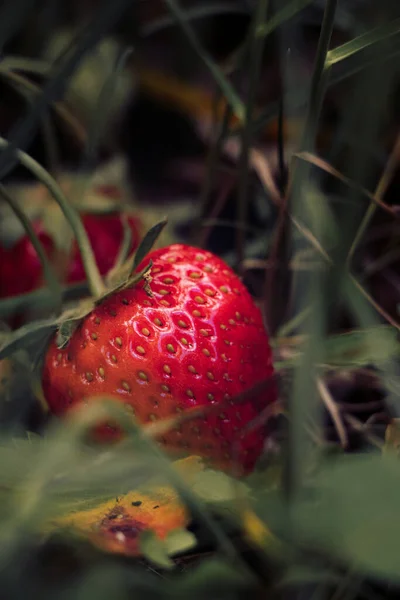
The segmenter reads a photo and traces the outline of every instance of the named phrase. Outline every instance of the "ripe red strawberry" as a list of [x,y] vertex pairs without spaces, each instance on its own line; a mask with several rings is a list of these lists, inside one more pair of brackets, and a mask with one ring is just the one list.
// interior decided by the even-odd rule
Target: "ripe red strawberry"
[[[23,236],[11,249],[0,248],[0,297],[8,297],[32,291],[41,285],[43,276],[41,264],[36,252],[27,236]],[[123,226],[120,214],[82,214],[81,218],[91,243],[100,273],[104,275],[114,266],[123,237]],[[78,283],[85,280],[85,273],[78,246],[74,241],[64,283]],[[48,258],[52,261],[56,246],[50,235],[45,231],[41,222],[37,221],[33,224],[36,233],[44,246]],[[129,216],[128,221],[132,234],[131,253],[137,248],[139,236],[139,228],[138,219]]]
[[51,411],[60,416],[81,403],[97,396],[112,396],[123,402],[142,424],[174,416],[193,407],[221,405],[221,410],[203,418],[184,422],[161,439],[167,448],[184,450],[210,458],[217,466],[230,467],[234,442],[238,442],[240,464],[245,472],[252,469],[263,448],[264,437],[260,429],[243,433],[243,429],[256,417],[265,405],[276,400],[276,389],[271,387],[257,397],[240,404],[232,403],[232,398],[273,374],[272,355],[260,312],[244,286],[232,270],[219,258],[208,252],[180,244],[176,244],[149,253],[137,270],[141,270],[153,260],[149,297],[142,281],[134,287],[120,291],[108,297],[83,320],[64,349],[59,350],[54,340],[48,349],[43,372],[43,390]]

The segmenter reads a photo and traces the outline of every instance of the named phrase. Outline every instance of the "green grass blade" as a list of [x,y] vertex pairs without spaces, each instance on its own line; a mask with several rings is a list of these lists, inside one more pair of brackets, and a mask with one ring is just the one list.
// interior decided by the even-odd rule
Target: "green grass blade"
[[386,23],[344,44],[329,51],[326,58],[326,63],[329,67],[346,59],[364,50],[374,46],[387,39],[394,36],[397,37],[400,33],[400,17],[389,23]]
[[165,0],[166,3],[181,27],[191,45],[205,64],[211,73],[215,81],[223,93],[227,101],[232,108],[234,113],[240,121],[244,120],[245,114],[245,109],[242,102],[230,83],[216,63],[212,59],[210,55],[206,52],[200,43],[187,20],[185,12],[181,9],[177,0]]

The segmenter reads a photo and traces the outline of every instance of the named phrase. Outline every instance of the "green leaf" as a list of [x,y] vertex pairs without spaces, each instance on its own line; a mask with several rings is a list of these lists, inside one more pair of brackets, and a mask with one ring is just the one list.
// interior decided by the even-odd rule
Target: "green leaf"
[[56,343],[60,349],[66,346],[70,338],[81,322],[94,308],[94,301],[90,298],[88,299],[84,299],[71,309],[65,310],[58,320],[59,327],[58,327]]
[[0,334],[0,361],[8,357],[18,350],[25,349],[31,345],[39,345],[57,329],[57,319],[53,318],[48,320],[36,321],[23,326],[15,331]]
[[174,530],[169,533],[165,541],[166,549],[169,556],[171,556],[191,550],[197,546],[197,540],[195,535],[187,530],[188,529],[180,528]]
[[337,585],[342,581],[342,577],[337,573],[332,570],[320,569],[304,566],[294,565],[289,567],[286,573],[277,584],[278,587],[290,587],[311,584],[328,583]]
[[388,23],[386,23],[340,46],[329,51],[327,55],[326,65],[330,66],[343,60],[361,51],[400,33],[400,17]]
[[400,345],[396,329],[393,327],[381,325],[372,327],[362,330],[354,330],[350,332],[329,337],[326,342],[327,356],[327,361],[330,366],[350,367],[359,366],[364,366],[368,364],[378,365],[383,364],[389,359],[400,356]]
[[298,530],[305,543],[311,543],[342,560],[346,560],[360,570],[395,581],[400,581],[400,521],[399,517],[400,497],[400,462],[390,456],[375,455],[353,456],[346,455],[335,459],[332,463],[325,462],[314,480],[315,486],[311,500],[298,501],[294,513]]
[[218,65],[206,51],[201,44],[187,19],[186,11],[182,10],[180,3],[176,0],[165,0],[171,13],[173,14],[182,31],[186,36],[191,45],[209,70],[219,88],[223,94],[238,119],[243,121],[245,114],[245,108],[240,98],[227,78]]
[[140,534],[140,548],[141,552],[145,558],[157,566],[167,569],[170,569],[174,567],[174,563],[169,557],[166,543],[158,538],[152,531],[145,531]]
[[268,35],[282,24],[285,23],[313,2],[313,0],[293,0],[286,4],[284,8],[270,18],[267,23],[258,28],[258,35]]
[[81,319],[75,319],[73,320],[69,320],[65,322],[60,325],[57,332],[56,343],[59,350],[65,348],[74,332],[78,327]]
[[179,577],[174,583],[175,588],[171,597],[178,598],[197,598],[195,599],[209,598],[221,600],[231,600],[235,598],[244,598],[246,593],[250,599],[258,596],[254,588],[255,584],[255,579],[249,572],[249,570],[242,566],[240,562],[230,564],[217,557],[211,559],[202,561],[200,565]]
[[[138,273],[131,276],[125,279],[126,269],[126,265],[122,268],[118,274],[122,281],[109,285],[106,293],[96,300],[96,305],[100,304],[107,298],[120,291],[131,288],[138,283],[144,278],[146,281],[146,276],[150,273],[152,265],[152,261],[151,260],[147,266],[144,269]],[[145,289],[146,289],[147,280],[146,282]],[[116,275],[114,279],[117,279]]]
[[160,235],[167,223],[167,217],[155,225],[146,233],[139,246],[136,252],[132,268],[132,272],[134,272],[138,266],[146,256],[151,250],[154,244]]
[[248,493],[248,488],[244,483],[235,480],[223,472],[210,470],[205,470],[197,474],[192,483],[191,489],[194,494],[204,502],[215,505],[225,503],[230,503],[239,497],[242,498]]
[[[397,359],[400,355],[400,344],[396,328],[384,325],[375,325],[364,329],[354,330],[341,334],[328,336],[324,342],[324,347],[321,353],[323,360],[319,357],[318,364],[322,366],[346,368],[355,368],[370,365],[374,365],[382,369],[390,360]],[[301,346],[294,345],[290,347],[291,356],[283,361],[276,361],[275,365],[277,369],[284,368],[292,368],[297,365],[302,354]]]

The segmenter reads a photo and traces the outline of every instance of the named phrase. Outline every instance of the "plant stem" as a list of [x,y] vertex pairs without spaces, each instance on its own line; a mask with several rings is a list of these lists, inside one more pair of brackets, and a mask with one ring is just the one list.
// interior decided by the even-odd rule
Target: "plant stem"
[[[313,318],[308,321],[315,342],[306,344],[301,362],[295,373],[293,384],[289,399],[289,432],[287,454],[285,469],[285,494],[288,501],[293,502],[298,496],[302,488],[309,457],[307,434],[304,428],[304,416],[317,410],[315,403],[315,382],[313,378],[313,360],[318,350],[319,342],[324,329],[325,318],[319,298],[318,306],[314,307]],[[314,148],[316,132],[329,72],[326,66],[326,58],[330,43],[334,22],[337,0],[327,0],[318,45],[311,83],[310,96],[302,139],[302,149],[312,152]],[[310,165],[306,166],[297,162],[292,163],[292,170],[288,192],[285,200],[296,218],[301,210],[304,193],[307,193],[310,170]],[[317,301],[321,291],[321,285],[317,273],[312,282]],[[300,298],[305,310],[311,297],[306,291],[306,297]],[[293,247],[291,251],[296,252],[296,240],[292,240]]]
[[[397,167],[400,154],[400,135],[399,133],[395,145],[376,188],[374,196],[380,201],[384,199],[383,198],[391,181]],[[372,200],[364,216],[350,248],[347,258],[347,265],[350,266],[353,256],[365,232],[375,213],[377,206]]]
[[[32,292],[0,300],[0,319],[4,319],[24,310],[37,306],[43,309],[52,308],[54,305],[54,295],[48,288],[42,287]],[[85,284],[73,284],[75,285],[66,286],[61,288],[62,300],[71,300],[80,297],[88,292],[88,286]]]
[[[0,184],[0,195],[12,210],[23,226],[29,239],[37,254],[41,263],[45,280],[52,293],[54,300],[54,304],[60,306],[62,294],[61,286],[51,264],[46,255],[44,248],[34,230],[30,221],[18,204],[7,192],[3,184]],[[21,277],[24,275],[21,272]]]
[[[245,123],[242,131],[241,142],[241,153],[239,163],[239,182],[237,200],[237,221],[245,226],[247,219],[247,200],[249,176],[249,154],[251,147],[253,133],[252,123],[258,82],[262,64],[263,51],[266,39],[265,35],[260,35],[266,19],[268,7],[268,0],[258,0],[258,3],[252,26],[253,28],[253,34],[249,40],[250,60],[249,88],[247,96],[245,111]],[[244,259],[245,227],[238,227],[236,234],[238,261],[239,265],[243,264]]]
[[[75,208],[70,204],[54,178],[35,160],[23,151],[16,149],[15,154],[22,165],[33,174],[45,185],[52,195],[62,211],[73,231],[82,257],[83,264],[91,293],[95,298],[99,298],[103,294],[105,287],[101,278],[87,234],[79,215]],[[9,147],[8,141],[0,137],[0,149],[5,149]]]
[[239,120],[243,120],[245,112],[243,104],[230,83],[218,66],[203,48],[192,29],[192,28],[186,17],[185,13],[181,8],[176,0],[165,0],[166,3],[178,22],[182,30],[188,39],[193,48],[201,58],[210,71],[219,87]]

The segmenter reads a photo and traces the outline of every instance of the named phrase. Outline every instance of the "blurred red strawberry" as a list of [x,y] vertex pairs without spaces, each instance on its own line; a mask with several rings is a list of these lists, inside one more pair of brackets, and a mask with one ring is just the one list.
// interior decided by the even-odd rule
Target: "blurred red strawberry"
[[[27,236],[23,236],[12,248],[0,247],[0,297],[8,297],[32,291],[42,284],[42,269],[40,261],[36,252]],[[114,265],[123,239],[124,229],[121,215],[117,213],[111,214],[86,214],[81,215],[82,221],[88,235],[101,274],[105,275]],[[65,283],[77,283],[85,281],[85,273],[78,246],[74,240],[66,273],[63,278]],[[42,221],[34,221],[33,226],[43,246],[50,261],[54,261],[57,246],[50,234],[46,232]],[[127,221],[132,233],[132,238],[130,252],[134,251],[138,245],[140,230],[139,220],[134,217],[128,217]]]
[[[105,275],[114,265],[120,249],[123,238],[123,224],[120,214],[106,215],[86,214],[81,216],[83,223],[88,235],[101,275]],[[82,260],[76,242],[74,242],[72,250],[71,260],[68,266],[67,283],[77,283],[85,280],[85,273]],[[135,217],[128,217],[127,222],[131,230],[132,238],[130,252],[133,252],[138,246],[140,231],[140,225],[139,220]]]

